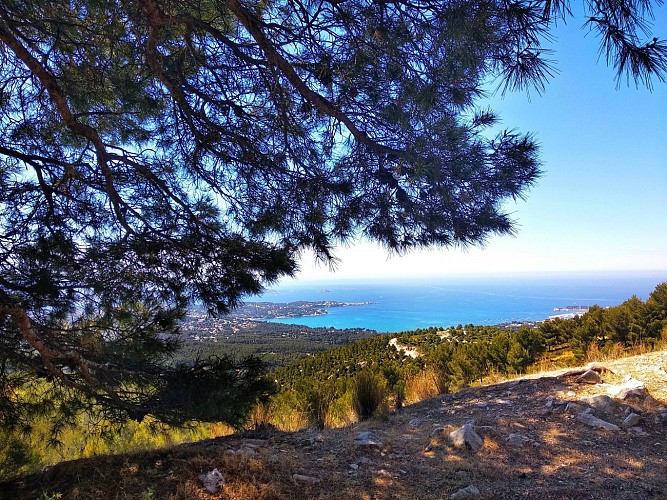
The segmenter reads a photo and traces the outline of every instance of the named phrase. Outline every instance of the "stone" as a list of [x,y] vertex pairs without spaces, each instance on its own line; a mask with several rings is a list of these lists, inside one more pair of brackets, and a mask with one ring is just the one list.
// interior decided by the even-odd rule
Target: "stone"
[[368,431],[363,431],[358,433],[357,437],[355,439],[355,444],[359,446],[367,447],[371,447],[382,448],[383,444],[372,432]]
[[477,487],[473,485],[468,485],[470,486],[465,487],[450,495],[449,499],[454,500],[469,499],[476,498],[480,496],[480,491]]
[[555,400],[554,396],[550,396],[552,395],[548,396],[545,402],[544,407],[548,409],[552,409],[554,405],[554,400]]
[[355,463],[353,463],[349,465],[349,469],[355,471],[359,469],[359,465]]
[[622,384],[613,386],[608,389],[608,393],[620,400],[633,399],[644,399],[647,395],[646,388],[642,382],[631,377],[626,377]]
[[472,423],[466,423],[465,425],[450,433],[448,437],[449,442],[456,448],[467,448],[474,452],[478,451],[483,446],[483,440],[474,430]]
[[581,405],[577,403],[573,402],[568,402],[568,403],[565,409],[566,413],[573,414],[578,414],[584,411],[585,408]]
[[421,425],[421,423],[420,419],[416,418],[413,418],[413,419],[409,421],[409,425],[413,427],[417,427]]
[[622,427],[627,429],[628,428],[635,427],[641,422],[642,418],[641,416],[635,413],[630,413],[624,420],[622,423]]
[[588,370],[575,379],[576,383],[597,384],[602,382],[600,375],[596,371],[592,370]]
[[224,484],[224,478],[221,472],[217,468],[204,474],[198,476],[203,485],[204,489],[210,493],[214,494],[218,492],[222,484]]
[[631,434],[635,436],[637,436],[644,437],[649,435],[648,433],[644,431],[642,427],[637,426],[633,426],[628,428],[627,431]]
[[601,364],[597,362],[591,362],[587,364],[586,369],[595,371],[599,373],[603,373],[608,372],[613,374],[616,373],[612,370]]
[[613,431],[619,431],[620,429],[617,425],[603,420],[594,416],[591,412],[584,412],[576,416],[576,420],[589,426],[606,430]]
[[253,456],[257,454],[257,453],[254,448],[253,448],[249,446],[245,446],[236,452],[237,455],[249,456]]
[[516,447],[523,447],[528,444],[535,446],[538,444],[534,440],[526,436],[515,433],[511,433],[506,440],[508,445]]
[[667,425],[667,412],[663,412],[658,414],[657,414],[655,418],[655,422],[656,424]]
[[319,478],[304,475],[300,474],[292,474],[292,479],[296,481],[301,483],[312,484],[316,484],[320,482]]
[[603,413],[609,413],[613,411],[616,405],[613,399],[607,395],[601,394],[581,399],[581,402],[589,406],[594,409],[599,411]]

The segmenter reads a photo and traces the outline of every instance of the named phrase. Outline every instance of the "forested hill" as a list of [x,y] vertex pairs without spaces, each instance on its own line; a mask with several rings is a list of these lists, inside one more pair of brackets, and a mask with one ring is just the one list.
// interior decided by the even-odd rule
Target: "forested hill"
[[489,377],[525,373],[537,364],[566,365],[639,346],[649,349],[667,339],[667,282],[657,286],[646,302],[634,296],[617,306],[608,308],[593,306],[585,314],[569,319],[557,318],[546,321],[533,328],[524,327],[515,331],[497,327],[467,325],[447,328],[433,328],[373,337],[318,353],[279,369],[274,374],[280,390],[269,405],[269,423],[280,426],[285,424],[276,415],[281,415],[284,408],[296,408],[312,425],[345,425],[355,416],[353,401],[360,380],[371,386],[385,406],[394,408],[445,392],[456,390]]

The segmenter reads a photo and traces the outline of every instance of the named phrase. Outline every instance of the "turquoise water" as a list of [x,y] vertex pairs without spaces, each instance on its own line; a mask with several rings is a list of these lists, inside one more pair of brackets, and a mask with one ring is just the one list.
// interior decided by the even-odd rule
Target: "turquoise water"
[[360,327],[385,332],[403,331],[432,326],[454,326],[458,324],[492,325],[506,322],[542,320],[555,314],[554,308],[572,305],[587,305],[614,306],[635,295],[646,300],[657,284],[667,281],[667,271],[615,273],[576,273],[560,274],[453,277],[413,280],[382,280],[307,282],[285,284],[270,290],[260,297],[251,299],[276,302],[309,301],[374,302],[368,305],[330,308],[328,314],[322,316],[271,320],[276,322],[300,324],[315,327],[353,328]]

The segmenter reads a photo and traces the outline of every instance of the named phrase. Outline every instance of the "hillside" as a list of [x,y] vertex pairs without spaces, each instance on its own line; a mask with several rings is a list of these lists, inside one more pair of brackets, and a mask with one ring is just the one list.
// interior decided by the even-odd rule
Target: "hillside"
[[[404,408],[384,421],[372,420],[341,429],[287,433],[271,430],[254,432],[190,444],[156,452],[66,462],[17,482],[0,485],[1,498],[158,498],[163,499],[210,498],[245,499],[272,498],[440,498],[631,499],[667,498],[664,472],[667,468],[667,352],[663,351],[603,363],[597,367],[603,382],[590,384],[576,381],[580,374],[566,375],[567,370],[540,374],[441,396]],[[448,438],[453,431],[468,423],[481,439],[481,449],[455,448]],[[199,476],[217,468],[225,480],[217,494],[207,493]],[[622,428],[609,431],[592,425],[603,425],[591,415]],[[622,424],[631,413],[640,421],[625,429]],[[631,389],[628,394],[618,393],[623,383]],[[613,394],[614,399],[586,397]],[[479,490],[478,496],[465,496],[475,491]]]

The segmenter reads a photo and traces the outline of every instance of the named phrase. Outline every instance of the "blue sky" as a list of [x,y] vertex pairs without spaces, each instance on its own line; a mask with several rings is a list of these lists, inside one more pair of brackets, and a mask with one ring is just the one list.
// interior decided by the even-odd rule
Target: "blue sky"
[[[337,254],[341,261],[335,274],[316,262],[310,254],[303,255],[299,280],[376,277],[431,276],[455,274],[620,270],[667,270],[667,84],[654,79],[653,91],[623,82],[617,87],[614,69],[607,67],[604,58],[598,58],[598,39],[580,28],[584,20],[577,18],[560,25],[555,33],[559,39],[551,46],[560,73],[553,78],[543,95],[520,93],[491,96],[489,104],[501,117],[503,127],[534,133],[542,147],[543,175],[524,202],[508,203],[507,208],[518,222],[516,237],[490,237],[484,248],[456,249],[435,249],[410,253],[405,256],[391,256],[383,249],[363,241],[338,249]],[[667,6],[656,9],[655,35],[667,39]]]

